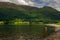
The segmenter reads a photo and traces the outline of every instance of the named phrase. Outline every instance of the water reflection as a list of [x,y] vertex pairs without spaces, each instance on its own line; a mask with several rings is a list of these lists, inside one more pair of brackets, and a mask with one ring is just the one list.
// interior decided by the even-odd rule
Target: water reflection
[[[55,30],[55,28],[50,26],[50,27],[44,25],[0,25],[0,38],[3,39],[5,38],[6,39],[16,40],[17,39],[19,38],[20,39],[24,38],[25,39],[32,39],[30,40],[35,39],[33,40],[41,39],[54,32]],[[47,27],[47,32],[46,30],[45,26],[46,27]],[[16,39],[15,39],[15,38],[16,38]]]

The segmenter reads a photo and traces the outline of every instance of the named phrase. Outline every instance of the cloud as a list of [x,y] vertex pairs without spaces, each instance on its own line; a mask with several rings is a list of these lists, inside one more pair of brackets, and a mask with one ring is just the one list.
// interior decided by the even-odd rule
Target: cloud
[[59,11],[60,11],[60,0],[54,0],[50,2],[48,6],[52,7]]
[[0,2],[9,2],[9,0],[0,0]]
[[35,3],[30,0],[18,0],[19,3],[18,4],[26,5],[33,6],[34,6]]
[[56,10],[60,11],[60,0],[34,0],[29,2],[33,2],[30,4],[33,4],[33,6],[38,7],[49,6],[56,9]]
[[24,0],[18,0],[18,4],[27,5],[29,4]]

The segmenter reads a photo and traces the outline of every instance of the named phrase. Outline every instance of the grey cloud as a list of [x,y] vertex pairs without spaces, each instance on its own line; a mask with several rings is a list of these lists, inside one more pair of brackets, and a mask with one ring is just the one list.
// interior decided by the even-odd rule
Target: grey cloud
[[9,2],[9,0],[0,0],[0,2]]

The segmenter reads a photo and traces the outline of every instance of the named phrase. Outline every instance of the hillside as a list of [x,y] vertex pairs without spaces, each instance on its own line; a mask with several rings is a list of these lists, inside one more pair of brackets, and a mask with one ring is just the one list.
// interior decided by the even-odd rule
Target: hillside
[[0,2],[0,20],[4,20],[4,21],[8,20],[8,21],[16,19],[20,19],[24,21],[29,21],[40,22],[49,23],[53,23],[60,20],[60,12],[55,9],[51,8],[52,7],[48,7],[38,8],[29,6],[21,5],[17,5],[12,3],[6,2]]

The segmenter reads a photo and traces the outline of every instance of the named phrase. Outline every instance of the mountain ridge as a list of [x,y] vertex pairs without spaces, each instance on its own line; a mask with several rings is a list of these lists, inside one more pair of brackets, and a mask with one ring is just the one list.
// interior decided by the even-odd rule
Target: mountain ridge
[[[32,7],[33,6],[23,5],[18,5],[13,3],[7,2],[0,2],[0,8],[1,6],[6,7],[4,6],[9,7],[26,7],[24,6],[28,7]],[[35,8],[37,8],[36,6]]]
[[[40,9],[40,8],[31,6],[25,5],[18,5],[13,3],[7,2],[0,2],[0,7],[6,7],[17,8],[21,8],[19,7],[26,9],[30,8],[31,9],[36,9],[34,8],[39,9]],[[47,8],[50,6],[45,6],[41,8],[44,8],[46,7]],[[50,8],[52,8],[51,6]],[[53,7],[53,9],[54,9],[54,8]],[[55,10],[56,10],[56,9],[55,8]]]
[[[4,15],[4,17],[3,16],[2,17],[0,16],[2,20],[2,17],[3,17],[3,20],[9,20],[9,18],[14,19],[18,18],[19,19],[21,18],[21,19],[24,19],[24,21],[37,21],[37,22],[47,22],[48,23],[48,22],[56,22],[58,20],[59,21],[60,20],[60,12],[55,9],[52,8],[50,7],[45,6],[45,7],[42,8],[32,7],[31,6],[25,6],[23,5],[23,6],[22,5],[17,5],[12,3],[5,3],[5,2],[2,2],[0,3],[0,15]],[[8,17],[10,17],[8,18]],[[6,15],[7,15],[7,16]],[[5,17],[6,17],[6,18]],[[5,18],[5,19],[4,19]]]

